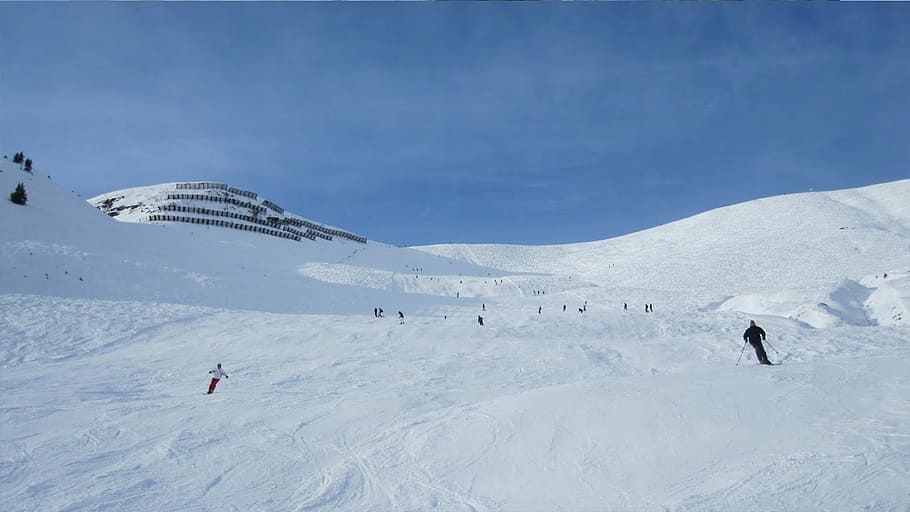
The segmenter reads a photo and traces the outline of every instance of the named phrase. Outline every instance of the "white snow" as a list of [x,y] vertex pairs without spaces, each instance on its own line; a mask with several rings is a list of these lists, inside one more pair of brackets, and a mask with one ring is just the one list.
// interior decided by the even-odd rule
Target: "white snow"
[[[910,179],[858,189],[777,197],[736,205],[617,239],[561,246],[456,245],[413,248],[323,240],[298,242],[217,227],[115,221],[38,174],[26,174],[8,160],[0,160],[0,494],[0,511],[301,510],[744,510],[909,510],[910,500]],[[768,355],[781,366],[758,366],[740,338],[751,317],[768,332]],[[230,375],[207,397],[208,371],[218,361]],[[30,201],[16,206],[6,198],[23,181]],[[373,307],[383,307],[386,318],[374,318]]]

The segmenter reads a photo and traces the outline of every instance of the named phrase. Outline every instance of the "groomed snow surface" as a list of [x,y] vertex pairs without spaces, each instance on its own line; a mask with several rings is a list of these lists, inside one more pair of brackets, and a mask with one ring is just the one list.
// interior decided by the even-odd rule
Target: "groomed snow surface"
[[[29,175],[0,159],[0,490],[0,511],[116,511],[489,510],[518,511],[692,510],[909,510],[910,506],[910,216],[902,199],[910,196],[910,181],[846,191],[774,198],[774,222],[750,202],[613,240],[555,247],[439,246],[417,250],[342,241],[294,242],[213,227],[129,224],[110,219],[39,174]],[[741,339],[750,318],[768,332],[768,354],[780,366],[759,366]],[[754,239],[740,237],[754,224],[777,234],[762,235],[760,253],[740,249]],[[203,394],[216,361],[228,372],[213,395]],[[24,208],[5,199],[21,180],[30,198]]]

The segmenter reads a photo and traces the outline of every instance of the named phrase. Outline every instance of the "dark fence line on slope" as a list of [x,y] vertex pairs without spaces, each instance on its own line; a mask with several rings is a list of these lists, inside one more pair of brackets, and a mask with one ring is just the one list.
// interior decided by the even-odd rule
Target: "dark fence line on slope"
[[309,235],[301,231],[282,224],[278,219],[271,217],[265,220],[257,217],[219,210],[215,210],[206,208],[185,206],[171,204],[160,207],[158,211],[169,211],[187,213],[191,213],[237,219],[267,227],[278,229],[288,232],[301,237],[309,238],[315,240],[315,235]]
[[191,183],[179,183],[175,185],[178,190],[190,190],[213,189],[225,190],[234,194],[255,199],[259,196],[256,193],[229,186],[221,183],[209,182],[195,182]]
[[180,193],[176,194],[167,194],[167,200],[197,200],[214,202],[232,204],[240,207],[247,208],[257,213],[262,213],[267,210],[263,207],[253,203],[242,201],[229,197],[221,197],[202,194],[193,194]]
[[188,217],[173,215],[154,214],[149,216],[149,221],[181,222],[201,225],[223,227],[230,228],[242,231],[256,232],[290,240],[299,241],[303,238],[309,238],[315,241],[315,237],[311,238],[305,235],[301,236],[287,232],[255,225],[237,223],[233,222],[207,218]]
[[[231,204],[241,207],[250,209],[255,215],[266,212],[266,207],[280,214],[284,214],[286,210],[271,202],[266,200],[260,205],[249,202],[241,201],[231,197],[225,197],[202,194],[175,193],[177,194],[167,194],[167,200],[197,200]],[[314,232],[314,236],[328,240],[332,240],[334,236],[337,236],[360,243],[367,243],[367,238],[344,231],[330,228],[305,220],[293,217],[279,218],[279,222],[299,227],[307,227],[307,233]],[[242,193],[247,197],[255,198],[256,194],[217,183],[198,182],[200,183],[191,183],[177,184],[177,189],[198,189],[215,188],[235,193]],[[290,228],[284,228],[289,231],[301,233],[303,237],[312,238],[305,234]],[[251,222],[260,223],[256,220]]]

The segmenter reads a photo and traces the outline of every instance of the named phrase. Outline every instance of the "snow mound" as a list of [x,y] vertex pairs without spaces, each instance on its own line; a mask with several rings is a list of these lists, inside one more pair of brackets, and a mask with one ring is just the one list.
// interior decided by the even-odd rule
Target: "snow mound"
[[866,302],[870,315],[879,325],[902,326],[910,325],[910,270],[881,273],[867,278],[863,281],[863,285],[869,287],[872,291]]
[[737,296],[728,299],[718,306],[719,311],[736,311],[751,315],[786,317],[815,328],[825,328],[847,326],[905,325],[910,299],[910,280],[905,273],[885,273],[867,277],[859,281],[845,280],[826,290],[815,290],[816,298],[810,302],[805,301],[810,291],[790,291],[773,294],[753,294]]

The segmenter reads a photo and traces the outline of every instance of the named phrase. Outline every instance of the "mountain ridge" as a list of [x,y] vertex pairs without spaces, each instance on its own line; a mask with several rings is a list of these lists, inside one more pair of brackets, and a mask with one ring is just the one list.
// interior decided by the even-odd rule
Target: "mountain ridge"
[[[526,246],[483,244],[452,244],[415,247],[421,250],[486,266],[501,267],[508,263],[510,270],[581,275],[593,280],[623,286],[698,291],[698,283],[715,282],[730,294],[742,289],[773,291],[781,287],[772,274],[783,272],[780,280],[798,288],[830,284],[848,276],[858,278],[866,275],[910,269],[910,207],[901,198],[910,197],[910,179],[883,184],[831,192],[813,192],[764,198],[708,211],[661,226],[611,239],[555,246]],[[885,261],[865,261],[863,253],[880,252],[889,256]],[[699,259],[714,259],[713,265],[695,265]],[[595,262],[599,258],[606,260],[606,265]],[[812,261],[824,261],[824,265],[815,265]]]
[[[7,161],[1,174],[10,190],[19,176],[24,179],[31,198],[24,210],[8,203],[11,238],[1,249],[23,267],[27,254],[42,254],[47,260],[31,275],[54,274],[47,269],[80,269],[83,279],[107,283],[94,291],[103,299],[129,298],[131,268],[139,264],[158,277],[147,283],[132,283],[157,301],[294,312],[369,309],[383,294],[403,292],[412,310],[420,310],[427,301],[533,295],[539,292],[585,295],[600,300],[638,303],[672,295],[692,308],[719,308],[746,311],[765,310],[816,326],[860,322],[869,316],[863,301],[845,305],[840,298],[865,286],[892,305],[869,318],[876,322],[906,321],[907,295],[901,280],[910,266],[910,209],[901,198],[910,196],[910,179],[834,192],[813,192],[766,198],[712,210],[644,231],[605,240],[554,246],[524,246],[489,244],[455,244],[399,248],[372,241],[325,237],[299,243],[216,225],[149,221],[165,207],[175,205],[187,210],[204,209],[207,213],[190,215],[212,219],[211,211],[260,221],[243,223],[278,232],[288,219],[306,219],[293,213],[276,210],[254,192],[238,191],[254,201],[239,201],[229,185],[187,181],[205,192],[206,200],[168,198],[182,191],[173,183],[113,191],[82,202],[40,175],[24,173]],[[229,291],[260,289],[263,279],[278,279],[286,289],[283,299]],[[7,290],[19,293],[44,290],[45,282],[33,287],[17,278],[8,280]],[[866,286],[887,272],[889,292]],[[92,203],[115,217],[114,222],[97,210],[89,214]],[[64,289],[79,296],[70,281]],[[320,224],[329,232],[343,231]]]

